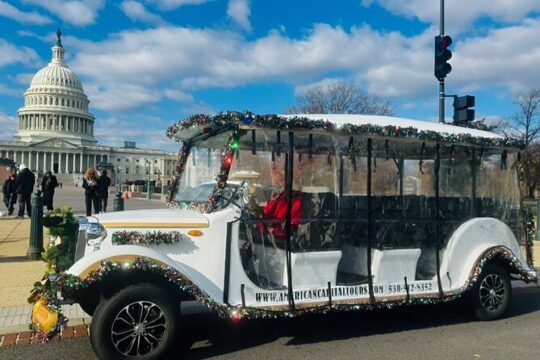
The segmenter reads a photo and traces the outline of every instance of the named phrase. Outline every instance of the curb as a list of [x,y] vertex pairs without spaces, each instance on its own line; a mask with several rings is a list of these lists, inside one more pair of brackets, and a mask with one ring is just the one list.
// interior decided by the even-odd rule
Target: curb
[[[0,335],[0,348],[13,346],[16,345],[37,344],[41,343],[35,332],[29,331],[25,331],[21,332],[16,332]],[[64,330],[60,335],[55,337],[52,341],[57,341],[65,339],[84,337],[89,336],[89,329],[90,325],[87,323],[85,324],[83,320],[83,324],[67,326]]]

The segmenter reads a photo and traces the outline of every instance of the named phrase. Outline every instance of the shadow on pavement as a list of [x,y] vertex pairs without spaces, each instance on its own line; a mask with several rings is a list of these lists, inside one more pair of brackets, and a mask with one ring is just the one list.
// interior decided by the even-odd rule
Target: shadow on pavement
[[[213,318],[207,316],[203,321],[195,316],[184,323],[185,327],[194,326],[188,331],[192,334],[197,334],[198,338],[192,349],[184,352],[185,357],[189,359],[204,359],[255,347],[278,340],[280,338],[291,338],[286,342],[286,346],[295,346],[377,335],[381,335],[472,322],[476,321],[467,307],[463,302],[456,302],[431,306],[408,306],[387,310],[362,311],[330,314],[324,315],[310,315],[294,319],[259,320],[245,321],[235,323],[228,320],[221,320]],[[516,294],[505,318],[500,321],[534,312],[540,311],[540,292],[529,294]]]
[[[320,343],[403,332],[441,327],[457,324],[476,322],[461,302],[430,306],[414,306],[397,308],[390,310],[365,311],[306,316],[294,319],[260,320],[234,322],[218,319],[211,313],[192,313],[182,317],[185,333],[179,341],[179,351],[169,359],[205,359],[221,356],[271,343],[283,338],[285,346],[301,347],[306,344]],[[38,353],[39,358],[45,360],[56,360],[73,359],[75,353],[77,359],[95,359],[89,339],[85,338],[54,341],[46,345],[19,345],[9,348],[0,348],[0,359],[35,358]],[[540,311],[540,292],[525,294],[516,294],[505,318],[498,321],[505,323],[513,320],[518,322],[520,316]],[[180,342],[191,344],[196,341],[191,349],[180,348]],[[275,358],[280,354],[268,354],[267,359]]]

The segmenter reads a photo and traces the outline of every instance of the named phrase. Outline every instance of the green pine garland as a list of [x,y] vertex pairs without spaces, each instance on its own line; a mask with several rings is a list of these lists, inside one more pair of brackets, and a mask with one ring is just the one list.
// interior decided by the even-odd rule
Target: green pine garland
[[179,243],[182,239],[183,234],[177,231],[166,232],[156,231],[150,232],[128,231],[122,231],[112,233],[112,241],[113,245],[141,245],[146,246],[169,245]]
[[191,116],[184,120],[174,124],[167,129],[167,136],[172,139],[179,131],[199,126],[201,133],[206,133],[218,128],[238,129],[244,124],[256,128],[268,128],[290,130],[321,130],[344,135],[370,135],[387,137],[410,138],[425,141],[454,144],[466,144],[489,147],[502,147],[523,148],[524,144],[522,140],[507,138],[496,138],[476,137],[466,133],[452,134],[426,130],[420,130],[414,127],[384,126],[369,124],[358,125],[352,124],[345,124],[338,127],[326,120],[314,120],[304,117],[296,117],[288,118],[277,115],[255,115],[250,112],[243,113],[237,112],[225,112],[214,115],[208,115],[200,114]]

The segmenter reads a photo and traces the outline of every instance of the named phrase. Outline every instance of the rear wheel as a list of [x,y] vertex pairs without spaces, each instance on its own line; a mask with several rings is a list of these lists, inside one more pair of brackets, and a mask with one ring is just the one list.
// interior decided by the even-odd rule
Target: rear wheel
[[167,291],[155,285],[148,283],[141,283],[126,287],[109,298],[102,300],[96,309],[92,319],[90,335],[93,348],[97,356],[102,359],[151,359],[164,358],[173,347],[179,328],[180,309],[179,304]]
[[472,299],[475,315],[477,319],[486,321],[498,319],[504,314],[510,303],[511,299],[511,285],[509,276],[505,269],[493,263],[487,263],[481,273],[477,281],[472,289]]

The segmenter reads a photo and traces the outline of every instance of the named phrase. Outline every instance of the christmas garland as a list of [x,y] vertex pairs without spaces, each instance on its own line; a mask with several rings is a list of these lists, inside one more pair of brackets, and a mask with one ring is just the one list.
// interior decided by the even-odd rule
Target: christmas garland
[[451,134],[425,130],[420,130],[414,127],[384,126],[369,124],[358,125],[350,124],[344,124],[337,127],[334,123],[326,120],[315,120],[304,117],[287,117],[276,115],[255,115],[250,112],[243,113],[237,112],[227,112],[214,115],[194,115],[169,127],[166,134],[169,138],[173,138],[180,131],[198,126],[202,134],[218,128],[226,128],[237,129],[244,125],[252,127],[295,130],[320,130],[349,135],[371,135],[387,137],[408,138],[435,142],[455,144],[466,144],[490,147],[504,147],[523,148],[523,141],[517,139],[476,137],[469,134]]
[[67,317],[62,313],[62,306],[58,295],[62,288],[62,279],[66,276],[64,272],[60,275],[54,274],[45,274],[41,282],[35,282],[31,295],[28,299],[29,304],[34,304],[40,301],[53,313],[57,313],[57,323],[49,330],[43,329],[37,324],[32,321],[29,326],[30,330],[35,332],[37,337],[42,343],[46,343],[59,334],[66,328],[68,321]]
[[[525,223],[526,232],[525,237],[525,241],[527,261],[530,268],[534,270],[534,261],[533,250],[534,244],[533,240],[535,239],[535,227],[534,216],[528,208],[523,208],[523,216]],[[539,218],[540,220],[540,215]]]
[[112,241],[113,245],[141,245],[145,246],[166,245],[172,245],[181,241],[183,236],[179,231],[164,232],[158,231],[150,232],[128,231],[124,231],[120,232],[116,232],[112,234]]
[[[520,273],[524,281],[537,281],[525,272],[520,262],[507,247],[494,247],[486,251],[479,260],[466,283],[458,289],[441,297],[407,297],[399,300],[383,299],[375,303],[334,303],[330,301],[326,304],[294,310],[268,310],[250,307],[222,305],[213,300],[209,295],[176,269],[167,265],[160,264],[150,259],[142,257],[130,262],[112,262],[104,261],[98,269],[91,272],[85,280],[73,275],[64,273],[58,276],[48,276],[45,282],[35,284],[31,299],[43,298],[51,310],[57,312],[59,320],[55,327],[47,332],[39,329],[39,336],[45,343],[63,331],[68,319],[63,315],[58,296],[59,290],[68,295],[102,281],[112,272],[120,270],[139,270],[158,274],[187,294],[192,295],[196,301],[204,305],[223,318],[242,319],[240,318],[253,319],[295,317],[310,314],[323,314],[333,311],[371,310],[383,308],[387,309],[403,305],[420,304],[424,305],[452,301],[458,298],[476,283],[486,263],[490,260],[497,258],[505,259],[514,272]],[[31,323],[30,328],[36,330],[37,326]]]

